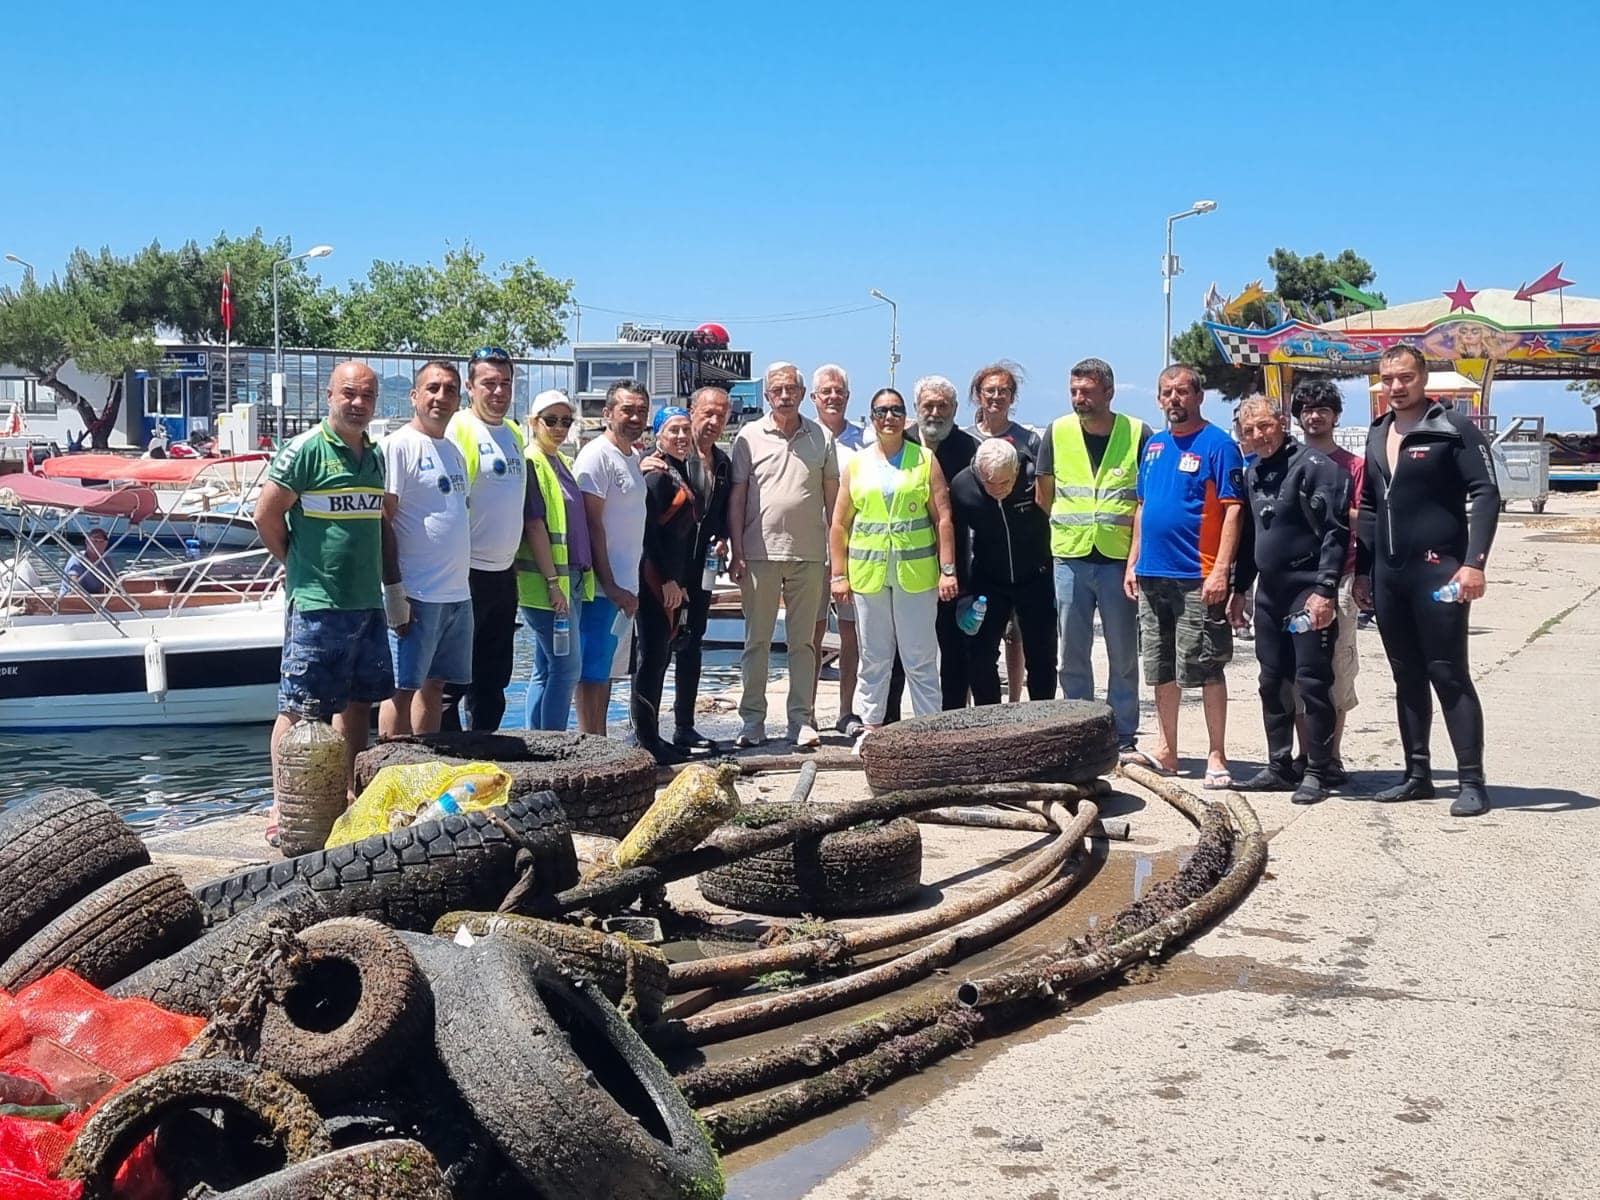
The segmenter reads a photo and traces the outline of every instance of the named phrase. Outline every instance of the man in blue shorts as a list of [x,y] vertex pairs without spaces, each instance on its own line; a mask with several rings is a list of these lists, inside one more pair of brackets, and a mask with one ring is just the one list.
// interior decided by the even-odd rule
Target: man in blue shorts
[[426,362],[415,375],[412,393],[413,419],[381,440],[385,469],[385,517],[392,529],[393,556],[385,561],[385,589],[399,587],[406,612],[391,620],[396,691],[380,710],[379,727],[382,736],[437,732],[440,726],[446,685],[472,683],[474,627],[469,577],[471,544],[466,463],[459,447],[447,435],[447,425],[460,406],[461,382],[458,369],[446,361]]
[[327,384],[328,418],[283,446],[271,465],[253,514],[265,548],[285,564],[287,613],[277,720],[270,738],[275,769],[280,740],[314,702],[321,718],[330,718],[347,746],[347,783],[353,799],[353,759],[367,744],[371,704],[388,699],[395,685],[386,637],[385,596],[382,582],[384,473],[382,456],[365,433],[378,403],[379,381],[367,365],[349,362],[336,365]]
[[1232,657],[1232,635],[1226,612],[1233,561],[1239,543],[1244,466],[1240,450],[1229,434],[1200,417],[1204,388],[1197,371],[1186,365],[1168,366],[1158,379],[1158,401],[1169,427],[1149,439],[1140,462],[1132,547],[1124,577],[1125,594],[1138,601],[1145,679],[1154,687],[1159,734],[1153,750],[1132,750],[1124,757],[1170,775],[1178,770],[1177,725],[1181,688],[1201,688],[1209,745],[1204,787],[1211,789],[1232,787],[1225,746],[1227,695],[1224,668]]

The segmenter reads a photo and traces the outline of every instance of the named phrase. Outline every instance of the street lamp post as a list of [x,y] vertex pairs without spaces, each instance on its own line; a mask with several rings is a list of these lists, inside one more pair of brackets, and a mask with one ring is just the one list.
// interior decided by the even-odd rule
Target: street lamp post
[[300,260],[325,257],[332,253],[333,246],[322,244],[302,253],[277,260],[272,264],[272,284],[274,355],[275,368],[271,382],[271,392],[277,411],[277,435],[279,443],[284,439],[286,423],[283,360],[279,314],[279,267]]
[[1164,339],[1161,363],[1164,366],[1171,361],[1171,347],[1172,279],[1182,271],[1178,259],[1173,252],[1173,226],[1176,221],[1192,216],[1213,212],[1217,206],[1214,200],[1198,200],[1186,211],[1168,217],[1166,221],[1166,252],[1162,270],[1165,299],[1165,312]]
[[23,267],[27,278],[36,282],[36,272],[34,266],[13,253],[6,253],[3,259]]
[[889,305],[891,309],[891,342],[889,360],[889,386],[894,388],[895,382],[896,367],[901,358],[898,349],[898,325],[897,306],[896,302],[885,295],[879,290],[875,288],[870,291],[871,296]]

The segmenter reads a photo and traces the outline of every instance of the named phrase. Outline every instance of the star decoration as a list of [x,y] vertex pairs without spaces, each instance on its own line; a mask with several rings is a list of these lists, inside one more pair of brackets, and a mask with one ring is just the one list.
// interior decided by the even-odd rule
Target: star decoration
[[1530,355],[1535,355],[1552,352],[1552,343],[1542,334],[1538,334],[1525,344]]
[[1474,312],[1473,297],[1478,294],[1478,290],[1470,290],[1465,288],[1462,280],[1458,276],[1458,282],[1453,290],[1442,292],[1445,297],[1451,300],[1451,307],[1449,311],[1453,313],[1458,310]]

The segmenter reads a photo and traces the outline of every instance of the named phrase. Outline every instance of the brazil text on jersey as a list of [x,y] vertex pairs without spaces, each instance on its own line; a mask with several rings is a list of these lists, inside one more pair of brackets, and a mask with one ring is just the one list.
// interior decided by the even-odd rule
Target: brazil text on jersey
[[381,488],[343,488],[302,493],[300,499],[302,510],[307,517],[326,519],[370,519],[381,518],[384,492]]

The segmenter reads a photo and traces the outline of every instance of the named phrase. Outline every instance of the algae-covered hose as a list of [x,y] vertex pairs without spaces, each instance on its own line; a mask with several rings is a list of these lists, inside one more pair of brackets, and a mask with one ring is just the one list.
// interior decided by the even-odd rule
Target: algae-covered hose
[[[679,1081],[694,1104],[771,1087],[826,1062],[838,1064],[814,1078],[771,1095],[702,1114],[720,1150],[730,1150],[847,1103],[950,1054],[1003,1021],[1065,1003],[1066,995],[1058,989],[1053,995],[1035,991],[1021,999],[976,1009],[962,1007],[953,995],[916,1001],[869,1019],[804,1039],[795,1045],[688,1073]],[[1182,910],[1113,946],[1099,976],[1133,960],[1157,953],[1241,899],[1263,869],[1266,858],[1265,839],[1254,811],[1242,798],[1230,792],[1224,803],[1242,835],[1228,873]],[[1155,775],[1126,772],[1193,820],[1207,809],[1205,804]]]
[[[1058,836],[1014,872],[1002,872],[1000,881],[974,896],[944,902],[933,909],[827,936],[741,953],[675,963],[670,968],[668,992],[677,992],[751,979],[757,975],[832,961],[843,955],[870,953],[939,931],[982,912],[1017,895],[1054,872],[1069,857],[1093,824],[1093,819],[1084,820],[1081,816],[1069,824],[1053,821],[1049,828],[1061,831]],[[1083,793],[1076,785],[1040,784],[1032,786],[1034,794],[1052,798],[1041,803],[1048,808],[1056,797],[1079,798]]]
[[987,808],[948,808],[930,810],[916,814],[914,819],[920,824],[925,824],[1047,833],[1054,828],[1046,819],[1036,813]]
[[789,800],[790,804],[799,804],[808,801],[817,777],[817,764],[813,761],[808,761],[801,768],[799,776]]
[[1049,789],[1068,786],[1027,783],[1006,783],[983,785],[962,785],[891,792],[849,804],[811,806],[805,814],[764,827],[731,831],[717,841],[654,864],[597,875],[554,897],[554,911],[563,913],[585,908],[607,908],[627,903],[646,890],[810,836],[826,834],[872,820],[882,821],[928,809],[975,802],[1014,801],[1060,794]]
[[[695,1045],[724,1040],[814,1016],[902,987],[992,944],[1029,925],[1064,901],[1080,882],[1077,865],[1060,864],[1060,877],[966,920],[928,944],[893,959],[842,978],[691,1017],[683,1022],[682,1031]],[[1077,816],[1069,820],[1064,810],[1054,809],[1069,854],[1077,850],[1087,829],[1099,818],[1094,802],[1081,800]]]
[[669,783],[671,778],[697,761],[701,763],[731,762],[738,767],[742,776],[802,770],[808,764],[819,770],[841,771],[845,770],[862,771],[862,762],[847,747],[829,746],[813,751],[776,754],[737,754],[722,760],[701,758],[684,763],[665,765],[658,768],[657,783]]

